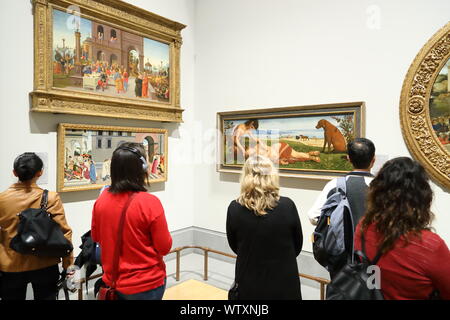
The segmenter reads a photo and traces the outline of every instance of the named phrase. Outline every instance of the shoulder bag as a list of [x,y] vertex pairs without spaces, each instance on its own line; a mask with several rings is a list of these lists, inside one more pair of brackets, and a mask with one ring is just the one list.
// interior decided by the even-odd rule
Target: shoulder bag
[[18,234],[10,241],[10,247],[17,252],[23,254],[45,257],[64,257],[69,255],[73,249],[72,243],[66,239],[58,223],[53,220],[51,214],[47,211],[48,199],[48,191],[44,189],[39,209],[29,208],[23,211],[18,214],[20,221],[18,227]]
[[370,260],[367,256],[365,249],[365,238],[363,233],[361,231],[361,247],[362,251],[357,251],[356,253],[360,258],[361,261],[356,261],[353,263],[348,263],[340,270],[327,287],[326,300],[384,300],[384,297],[381,288],[373,285],[369,285],[371,281],[372,269],[371,267],[377,264],[382,255],[381,250],[378,250],[374,259]]

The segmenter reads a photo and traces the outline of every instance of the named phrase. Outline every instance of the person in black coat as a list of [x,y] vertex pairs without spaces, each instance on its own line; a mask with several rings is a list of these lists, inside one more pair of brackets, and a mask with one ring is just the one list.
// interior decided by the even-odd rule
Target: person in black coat
[[301,253],[303,238],[301,224],[295,203],[289,198],[279,196],[279,182],[278,174],[270,159],[260,156],[253,156],[246,161],[241,178],[241,194],[238,199],[231,202],[228,208],[226,226],[227,237],[230,248],[237,254],[235,273],[235,281],[238,285],[238,300],[245,300],[280,299],[285,300],[302,299],[299,274],[296,258]]
[[142,97],[142,86],[143,82],[142,75],[140,75],[136,77],[135,82],[135,93],[136,97]]

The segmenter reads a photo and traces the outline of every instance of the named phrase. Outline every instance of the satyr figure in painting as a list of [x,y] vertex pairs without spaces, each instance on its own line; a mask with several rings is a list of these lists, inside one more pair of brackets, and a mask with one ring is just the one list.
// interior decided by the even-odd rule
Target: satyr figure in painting
[[233,143],[233,147],[234,161],[236,162],[238,158],[238,151],[241,151],[241,156],[247,159],[248,155],[244,146],[240,140],[245,136],[247,136],[257,144],[264,145],[261,141],[253,135],[252,131],[257,130],[259,126],[259,122],[255,119],[251,119],[246,121],[246,122],[235,126],[232,131]]

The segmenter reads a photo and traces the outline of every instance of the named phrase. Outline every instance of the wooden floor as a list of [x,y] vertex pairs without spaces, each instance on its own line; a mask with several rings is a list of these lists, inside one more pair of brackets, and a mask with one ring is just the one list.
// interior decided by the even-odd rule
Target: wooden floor
[[191,279],[166,289],[163,300],[228,300],[228,292],[224,290],[218,288],[201,282],[196,280]]

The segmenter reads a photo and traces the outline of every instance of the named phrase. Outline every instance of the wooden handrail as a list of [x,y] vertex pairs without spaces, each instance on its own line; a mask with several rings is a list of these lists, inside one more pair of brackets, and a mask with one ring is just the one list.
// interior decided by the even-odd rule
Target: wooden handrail
[[[204,251],[204,280],[207,281],[208,279],[208,262],[209,252],[221,255],[232,258],[237,258],[237,256],[232,254],[227,253],[206,247],[189,245],[187,246],[177,247],[169,252],[169,254],[174,253],[176,254],[176,270],[175,277],[176,281],[180,281],[180,271],[181,251],[187,249],[200,249]],[[307,274],[299,273],[298,275],[301,277],[318,282],[320,285],[320,299],[323,300],[325,299],[325,286],[331,282],[328,280],[323,278],[312,276]],[[95,279],[100,277],[103,275],[100,274],[86,278],[80,279],[80,287],[78,290],[78,299],[81,300],[83,299],[82,287],[83,283],[85,283],[89,280]]]

